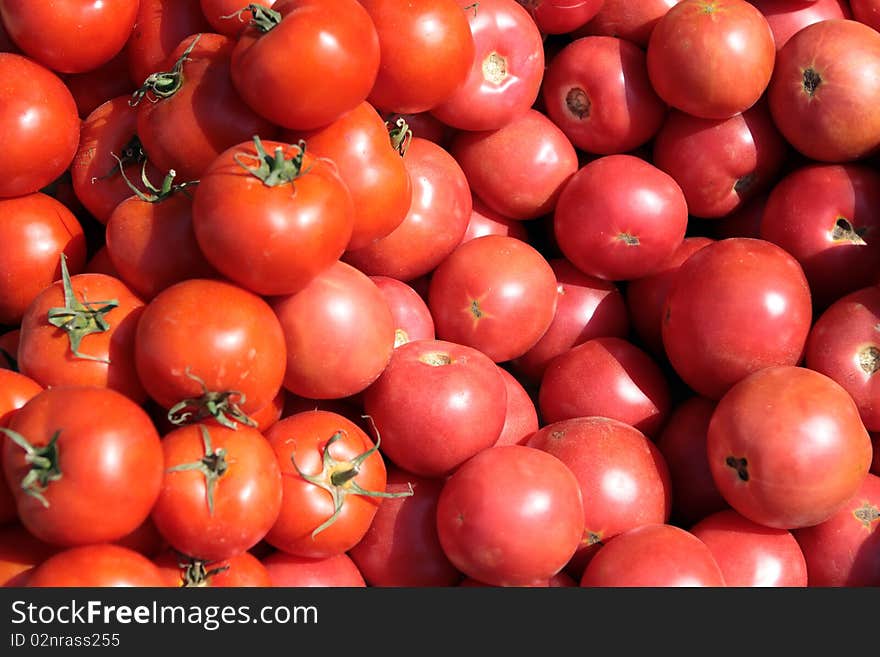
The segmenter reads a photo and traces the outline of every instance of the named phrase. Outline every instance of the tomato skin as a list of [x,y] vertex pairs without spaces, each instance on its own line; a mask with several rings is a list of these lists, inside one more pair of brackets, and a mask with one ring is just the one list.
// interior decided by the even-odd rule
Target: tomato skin
[[370,280],[376,285],[389,307],[395,327],[395,347],[410,341],[425,339],[435,339],[435,330],[433,318],[425,301],[411,286],[394,278],[383,276],[370,276]]
[[507,393],[507,401],[505,419],[501,432],[494,445],[499,446],[517,444],[523,444],[539,427],[539,420],[536,408],[531,396],[524,386],[506,369],[499,367],[499,372],[504,380]]
[[381,439],[381,450],[384,456],[403,469],[422,476],[435,477],[446,475],[478,452],[492,446],[499,437],[506,415],[506,388],[497,367],[485,354],[473,348],[440,340],[423,340],[406,343],[395,349],[389,364],[377,380],[363,394],[365,413],[370,416]]
[[247,551],[220,561],[206,563],[204,567],[208,575],[204,582],[195,584],[187,584],[187,570],[188,560],[173,550],[167,549],[154,558],[154,562],[159,569],[164,581],[164,586],[175,587],[195,586],[216,588],[237,587],[271,587],[272,583],[269,573],[261,561]]
[[[810,2],[805,2],[801,0],[750,0],[751,4],[758,8],[765,17],[772,30],[777,53],[794,34],[808,25],[824,20],[840,18],[852,18],[852,13],[861,1],[847,2],[840,0],[817,0]],[[849,9],[852,3],[853,9]]]
[[[280,512],[282,496],[282,482],[280,470],[271,446],[258,430],[246,426],[230,429],[213,423],[190,425],[173,430],[164,436],[162,442],[165,470],[160,493],[151,513],[151,517],[160,533],[170,546],[181,553],[210,562],[224,560],[250,549],[266,535]],[[207,456],[203,430],[208,432],[212,451],[223,450],[227,469],[217,478],[213,496],[213,514],[209,505],[207,490],[207,475],[198,470],[170,470],[184,464],[198,463]]]
[[345,554],[324,558],[314,558],[300,557],[280,552],[276,552],[264,558],[263,563],[270,575],[274,587],[367,587],[364,578],[350,557]]
[[776,51],[772,30],[758,9],[744,0],[684,0],[672,7],[657,23],[651,34],[647,48],[647,64],[649,77],[657,94],[670,105],[697,117],[711,119],[725,119],[744,111],[756,103],[769,84],[774,68]]
[[76,274],[82,270],[86,259],[86,241],[82,226],[76,218],[64,205],[47,195],[39,192],[16,198],[0,199],[0,242],[3,246],[3,279],[0,283],[0,324],[18,325],[29,305],[44,288],[61,278],[61,254],[66,255],[69,272]]
[[529,12],[542,34],[562,34],[574,31],[592,19],[601,9],[606,0],[581,0],[574,2],[567,0],[518,0]]
[[[439,338],[478,349],[498,364],[521,356],[541,338],[552,322],[557,302],[556,279],[552,269],[540,252],[528,244],[512,237],[491,235],[464,242],[434,270],[430,283],[428,302]],[[517,331],[511,334],[510,326],[517,326]]]
[[529,241],[528,231],[524,222],[505,217],[490,208],[481,200],[477,196],[473,196],[473,203],[471,215],[464,235],[462,239],[462,243],[475,238],[487,235],[504,235],[519,239],[525,242]]
[[8,427],[37,447],[45,447],[57,431],[57,464],[62,476],[48,483],[42,493],[49,506],[44,505],[20,485],[32,467],[27,461],[25,452],[7,436],[4,443],[3,462],[6,480],[13,490],[22,524],[38,538],[53,544],[69,546],[118,540],[135,529],[147,518],[158,495],[162,477],[161,448],[158,433],[146,412],[121,393],[105,388],[85,386],[63,386],[47,389],[37,394],[15,413]]
[[797,364],[802,356],[812,318],[810,290],[802,269],[795,259],[779,247],[766,241],[748,238],[730,238],[713,243],[696,252],[681,266],[667,298],[663,316],[662,337],[666,354],[677,373],[696,393],[717,400],[734,384],[749,374],[765,367]]
[[75,155],[79,139],[80,121],[73,96],[56,74],[29,58],[16,54],[0,52],[0,77],[4,82],[0,94],[0,141],[4,146],[4,153],[0,163],[0,199],[24,196],[38,191],[57,179],[69,166]]
[[163,581],[160,571],[150,560],[135,551],[115,545],[98,543],[68,549],[51,556],[34,569],[27,580],[27,587],[163,587]]
[[852,18],[869,26],[876,30],[880,25],[880,5],[874,0],[850,0],[848,4],[851,8]]
[[[485,449],[462,465],[444,484],[437,505],[437,528],[441,545],[449,560],[465,575],[494,586],[523,586],[544,583],[563,568],[577,548],[583,532],[583,504],[577,480],[567,466],[554,456],[530,447],[511,445]],[[533,501],[538,498],[548,501],[537,508]],[[516,532],[503,531],[510,527],[518,527]],[[541,542],[534,542],[534,536],[541,536]]]
[[[380,60],[379,38],[369,14],[357,0],[278,0],[272,8],[281,15],[281,22],[264,34],[251,25],[242,33],[232,54],[231,71],[232,82],[243,100],[255,111],[273,123],[288,129],[309,130],[327,125],[365,100],[377,76]],[[286,61],[290,53],[296,53],[297,60],[308,65],[290,67]],[[278,102],[277,98],[286,98],[285,103]]]
[[628,40],[643,48],[647,47],[651,33],[659,20],[664,16],[671,7],[681,0],[641,0],[635,3],[628,0],[605,0],[598,12],[590,21],[581,28],[575,31],[575,36],[597,35],[612,36]]
[[514,0],[482,0],[475,12],[470,0],[455,0],[467,16],[474,42],[474,56],[468,76],[452,95],[431,110],[432,114],[448,125],[461,130],[494,130],[502,127],[529,109],[537,99],[544,70],[544,52],[541,34],[526,10]]
[[0,16],[10,37],[26,54],[50,69],[64,73],[79,73],[93,70],[109,61],[123,49],[132,31],[138,10],[139,0],[119,0],[113,3],[97,3],[92,0],[70,0],[59,3],[34,3],[28,0],[1,0],[0,5]]
[[[311,156],[306,145],[300,176],[291,182],[270,186],[239,164],[237,159],[252,167],[259,165],[260,159],[255,143],[245,142],[228,149],[215,159],[202,175],[194,194],[192,223],[198,243],[206,258],[219,272],[238,284],[260,295],[293,295],[340,258],[351,237],[354,221],[354,205],[350,194],[332,162]],[[262,142],[266,154],[273,155],[279,147],[286,160],[302,154],[299,146],[272,141]],[[241,221],[242,215],[250,218],[245,226]]]
[[[37,382],[22,374],[8,369],[0,368],[0,427],[6,427],[16,411],[43,389]],[[0,477],[0,525],[17,520],[17,513],[15,499],[11,489],[4,477]]]
[[124,52],[120,52],[112,59],[98,68],[84,73],[66,75],[62,78],[75,100],[80,117],[85,120],[91,113],[104,103],[118,96],[125,96],[129,98],[136,86],[130,81],[127,71],[127,59]]
[[581,581],[581,587],[724,587],[725,583],[720,568],[708,547],[694,535],[678,527],[662,524],[640,526],[617,536],[599,551],[586,568]]
[[0,527],[0,586],[6,587],[17,585],[13,579],[23,575],[44,561],[50,556],[58,552],[59,548],[40,541],[24,528],[20,523],[3,523]]
[[820,524],[832,516],[857,492],[870,468],[872,456],[870,437],[861,422],[856,405],[843,388],[826,376],[801,367],[778,366],[765,368],[741,380],[721,399],[711,419],[708,431],[707,450],[711,471],[720,493],[733,508],[748,519],[769,527],[792,529]]

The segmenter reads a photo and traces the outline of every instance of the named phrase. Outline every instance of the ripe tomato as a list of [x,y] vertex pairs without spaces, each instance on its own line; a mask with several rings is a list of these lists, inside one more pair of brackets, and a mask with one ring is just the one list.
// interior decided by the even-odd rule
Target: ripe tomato
[[494,445],[499,446],[521,444],[539,428],[539,421],[537,410],[530,394],[520,382],[506,369],[499,367],[499,372],[504,380],[507,393],[505,420],[500,434]]
[[849,0],[849,4],[852,13],[851,17],[875,29],[880,28],[880,4],[875,0]]
[[650,80],[657,94],[671,106],[698,117],[709,119],[729,118],[751,107],[761,96],[767,87],[774,69],[776,50],[772,31],[767,21],[757,8],[744,0],[684,0],[672,7],[657,23],[651,34],[647,49],[647,64]]
[[247,551],[223,560],[208,562],[185,557],[168,548],[153,559],[163,578],[165,587],[271,587],[272,583],[269,573],[261,561]]
[[481,351],[497,363],[522,356],[543,336],[553,320],[557,299],[555,274],[540,252],[528,244],[512,237],[491,235],[464,242],[438,266],[431,277],[428,301],[439,339],[470,346]]
[[[242,143],[228,149],[215,159],[202,175],[194,196],[192,221],[197,241],[207,260],[220,272],[236,283],[260,295],[294,294],[340,257],[351,237],[354,220],[354,207],[352,199],[334,164],[326,159],[311,156],[304,143],[293,145],[256,139],[251,143]],[[247,222],[240,221],[243,216],[249,217]]]
[[3,463],[6,479],[13,491],[22,524],[37,537],[47,542],[68,546],[117,540],[135,530],[147,517],[159,493],[162,477],[161,447],[158,434],[147,413],[121,393],[105,388],[85,386],[63,386],[44,390],[36,395],[17,411],[10,422],[3,448]]
[[750,0],[751,4],[758,8],[765,17],[772,30],[777,51],[781,49],[791,36],[808,25],[824,20],[843,18],[852,18],[852,13],[849,5],[853,4],[853,12],[860,1],[848,2],[844,0],[815,0],[807,2],[800,0]]
[[227,0],[200,0],[200,5],[202,12],[214,31],[229,37],[238,37],[248,25],[253,16],[252,12],[247,8],[252,4],[260,5],[266,7],[272,7],[276,0]]
[[136,87],[131,81],[127,71],[128,63],[124,50],[106,63],[96,69],[84,73],[64,75],[62,78],[74,98],[80,117],[85,119],[102,104],[119,96],[129,97]]
[[56,547],[45,543],[36,538],[21,525],[17,523],[3,523],[0,527],[0,586],[5,587],[15,585],[13,579],[25,573],[41,563],[60,550]]
[[707,451],[712,475],[722,495],[733,508],[748,519],[769,527],[789,529],[809,526],[824,522],[840,509],[858,490],[870,468],[872,456],[870,437],[862,424],[855,404],[843,388],[826,376],[804,368],[789,366],[763,368],[741,380],[721,399],[712,417],[708,430]]
[[583,502],[577,479],[565,464],[550,454],[530,447],[511,445],[485,449],[462,465],[444,484],[437,505],[437,529],[442,548],[453,565],[468,576],[494,586],[514,586],[535,585],[548,580],[562,569],[574,553],[582,537],[584,526]]
[[562,34],[571,32],[582,26],[595,16],[601,9],[606,0],[534,0],[518,0],[529,12],[542,34]]
[[150,515],[159,532],[171,547],[185,555],[209,562],[225,560],[252,548],[266,535],[278,516],[282,498],[282,478],[273,450],[260,432],[248,426],[231,429],[212,423],[186,426],[174,430],[164,436],[161,443],[165,469],[160,493]]
[[[321,0],[278,0],[271,9],[255,10],[253,21],[239,38],[232,54],[231,79],[240,96],[253,110],[275,124],[289,129],[308,130],[327,125],[365,100],[376,80],[380,61],[380,45],[376,29],[367,11],[355,0],[336,0],[328,3]],[[293,52],[298,65],[292,65],[289,58]]]
[[27,587],[164,587],[162,575],[155,564],[144,556],[132,550],[115,545],[97,543],[65,550],[51,556],[34,569],[27,580]]
[[[37,382],[24,375],[8,369],[0,368],[0,427],[6,427],[16,411],[43,389]],[[5,477],[0,477],[0,525],[17,520],[17,513],[15,500],[12,490],[5,480]],[[0,464],[2,464],[2,456],[0,456]],[[2,573],[0,573],[0,580],[2,580]]]
[[0,161],[0,199],[27,195],[36,192],[55,180],[68,168],[76,152],[79,139],[80,121],[73,96],[61,80],[52,71],[24,56],[0,52],[0,79],[4,80],[0,92],[0,141],[3,145],[3,157]]
[[273,587],[367,587],[364,578],[348,554],[341,554],[325,558],[314,558],[300,557],[280,552],[276,552],[264,558],[263,563],[269,573]]
[[484,202],[474,195],[471,216],[461,243],[466,241],[487,235],[503,235],[517,238],[523,241],[529,241],[528,231],[524,222],[506,217],[488,207]]
[[586,25],[575,31],[575,36],[595,35],[612,36],[628,40],[643,48],[647,47],[651,33],[659,20],[680,0],[640,0],[636,2],[629,0],[605,0],[598,12]]
[[433,319],[426,303],[420,295],[408,284],[393,278],[382,276],[373,276],[369,278],[376,285],[389,307],[395,329],[395,347],[410,341],[426,339],[435,339],[435,329]]

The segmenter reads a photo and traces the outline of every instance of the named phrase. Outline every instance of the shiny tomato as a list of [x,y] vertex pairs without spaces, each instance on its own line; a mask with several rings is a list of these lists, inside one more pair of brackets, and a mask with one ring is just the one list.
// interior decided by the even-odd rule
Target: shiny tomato
[[261,561],[247,551],[223,560],[209,562],[184,557],[175,551],[168,548],[153,559],[163,578],[166,587],[209,587],[213,588],[226,587],[272,587],[272,582],[268,571]]
[[575,32],[576,36],[596,35],[611,36],[628,40],[643,48],[647,47],[651,33],[659,20],[680,0],[640,0],[636,2],[629,0],[605,0],[598,12],[589,22]]
[[391,312],[395,330],[394,346],[396,347],[409,341],[427,339],[435,339],[435,331],[434,322],[429,309],[423,298],[408,284],[393,278],[382,276],[371,276],[370,280],[376,285],[388,305]]
[[269,573],[274,587],[367,587],[364,578],[350,557],[346,553],[324,558],[299,557],[281,552],[276,552],[264,558],[263,563]]
[[499,366],[499,372],[504,380],[507,393],[507,399],[505,419],[501,432],[494,445],[499,446],[517,444],[523,444],[539,427],[539,420],[536,407],[531,395],[513,374]]
[[856,405],[846,391],[830,378],[808,369],[790,366],[764,368],[742,379],[721,399],[712,417],[708,430],[707,447],[710,469],[721,494],[734,509],[750,520],[769,527],[791,529],[819,524],[834,515],[857,492],[870,468],[872,456],[870,437],[861,422]]
[[97,543],[61,551],[45,560],[31,572],[27,581],[27,587],[164,587],[162,575],[155,564],[144,556],[132,550],[115,545]]
[[272,448],[260,432],[246,425],[231,429],[212,423],[181,427],[165,435],[161,444],[164,455],[164,475],[159,496],[150,514],[159,532],[171,547],[185,555],[209,562],[224,560],[246,551],[262,540],[277,518],[281,508],[282,482],[279,466]]

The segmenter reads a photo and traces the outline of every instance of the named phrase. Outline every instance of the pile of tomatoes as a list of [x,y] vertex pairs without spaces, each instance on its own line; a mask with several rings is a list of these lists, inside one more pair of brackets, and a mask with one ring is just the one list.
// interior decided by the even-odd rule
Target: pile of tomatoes
[[880,314],[880,3],[875,0],[530,0],[120,0],[116,2],[0,0],[0,432],[0,581],[8,586],[880,586],[880,457]]

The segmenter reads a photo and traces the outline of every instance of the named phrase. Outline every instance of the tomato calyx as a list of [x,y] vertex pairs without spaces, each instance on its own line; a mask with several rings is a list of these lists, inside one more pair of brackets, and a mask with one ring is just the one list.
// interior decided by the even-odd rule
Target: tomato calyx
[[181,464],[168,468],[166,472],[198,471],[205,477],[206,489],[206,499],[210,515],[214,516],[214,494],[218,480],[225,474],[228,468],[225,449],[221,448],[215,451],[212,446],[209,432],[205,425],[199,425],[204,447],[204,456],[200,461]]
[[379,447],[379,438],[374,446],[350,460],[337,461],[330,453],[330,446],[346,436],[346,431],[339,430],[335,432],[327,442],[322,452],[322,471],[316,475],[309,475],[300,469],[295,458],[295,454],[291,454],[291,462],[297,473],[302,479],[327,491],[331,496],[334,506],[334,513],[311,533],[313,539],[320,533],[331,526],[338,518],[342,510],[347,496],[352,494],[380,498],[395,498],[412,496],[414,492],[410,483],[408,491],[393,493],[382,491],[370,491],[361,487],[355,480],[364,461],[375,453]]
[[866,228],[855,228],[850,221],[843,217],[837,217],[831,232],[831,237],[834,242],[848,242],[855,245],[864,246],[868,244],[863,237]]
[[109,331],[110,327],[105,317],[108,313],[119,305],[119,301],[115,299],[98,301],[79,300],[74,293],[66,263],[66,255],[62,252],[61,257],[62,283],[64,292],[64,306],[51,308],[48,312],[48,322],[54,326],[66,331],[69,339],[71,351],[76,358],[110,364],[110,359],[83,354],[79,349],[83,338],[91,334]]
[[177,174],[173,168],[169,170],[160,188],[155,187],[149,179],[146,173],[146,161],[143,162],[141,173],[141,180],[147,192],[142,191],[133,184],[128,178],[124,172],[122,160],[119,160],[119,172],[123,179],[134,194],[138,198],[142,201],[150,203],[157,203],[162,201],[177,193],[184,193],[189,195],[187,188],[193,185],[198,184],[198,180],[174,184],[174,180]]
[[565,101],[567,108],[572,115],[579,119],[589,118],[591,110],[591,102],[585,91],[579,87],[573,87],[567,92]]
[[[238,165],[260,180],[267,186],[272,187],[290,183],[308,172],[309,168],[303,169],[306,144],[304,140],[300,140],[295,146],[297,152],[290,158],[285,157],[283,146],[276,147],[273,155],[269,155],[265,149],[259,137],[255,135],[253,139],[256,151],[256,155],[248,153],[236,153],[233,158]],[[250,166],[243,161],[243,156],[259,160],[259,166]]]
[[183,66],[185,62],[190,60],[189,56],[200,38],[200,34],[195,36],[192,42],[174,64],[170,71],[152,73],[146,78],[140,88],[134,91],[128,105],[135,108],[146,96],[152,102],[171,97],[179,91],[183,84]]
[[0,428],[1,432],[26,452],[25,461],[32,466],[19,485],[25,493],[35,498],[46,508],[50,506],[43,494],[51,483],[62,477],[59,461],[59,454],[57,443],[61,431],[57,429],[46,446],[35,447],[23,436],[17,432],[7,428]]
[[167,417],[170,422],[177,426],[199,422],[211,417],[223,426],[234,430],[238,428],[238,423],[254,428],[258,424],[241,410],[240,405],[245,403],[246,397],[242,392],[233,390],[227,391],[209,391],[203,379],[192,373],[188,366],[184,372],[189,378],[199,383],[202,389],[202,396],[184,399],[173,406],[168,412]]
[[387,120],[385,124],[388,129],[392,147],[402,156],[405,155],[412,140],[413,136],[411,128],[403,117],[400,117],[395,121],[393,127]]
[[93,177],[90,182],[93,184],[99,180],[109,179],[118,173],[123,173],[125,167],[131,164],[145,164],[146,160],[146,155],[139,137],[134,134],[122,149],[120,157],[114,153],[110,153],[117,163],[107,173],[100,177]]
[[281,21],[283,17],[280,13],[266,6],[255,4],[250,4],[245,7],[229,15],[223,16],[220,18],[227,19],[236,17],[240,19],[244,13],[251,12],[251,17],[249,23],[261,32],[265,34],[275,28]]
[[725,461],[725,464],[729,467],[735,470],[739,479],[744,482],[748,482],[750,477],[748,469],[748,461],[745,457],[741,458],[737,458],[733,456],[728,456]]
[[872,523],[880,519],[880,509],[866,501],[861,507],[853,511],[854,516],[865,528],[870,530]]
[[211,568],[211,562],[207,562],[196,558],[187,558],[187,560],[179,562],[178,565],[181,569],[181,587],[185,588],[204,587],[208,586],[211,578],[230,569],[230,565],[228,564]]
[[872,345],[861,350],[858,355],[859,366],[866,374],[870,376],[876,373],[880,368],[880,349]]
[[804,90],[810,97],[814,96],[818,88],[823,82],[822,78],[816,70],[812,68],[808,68],[803,71],[802,85]]

